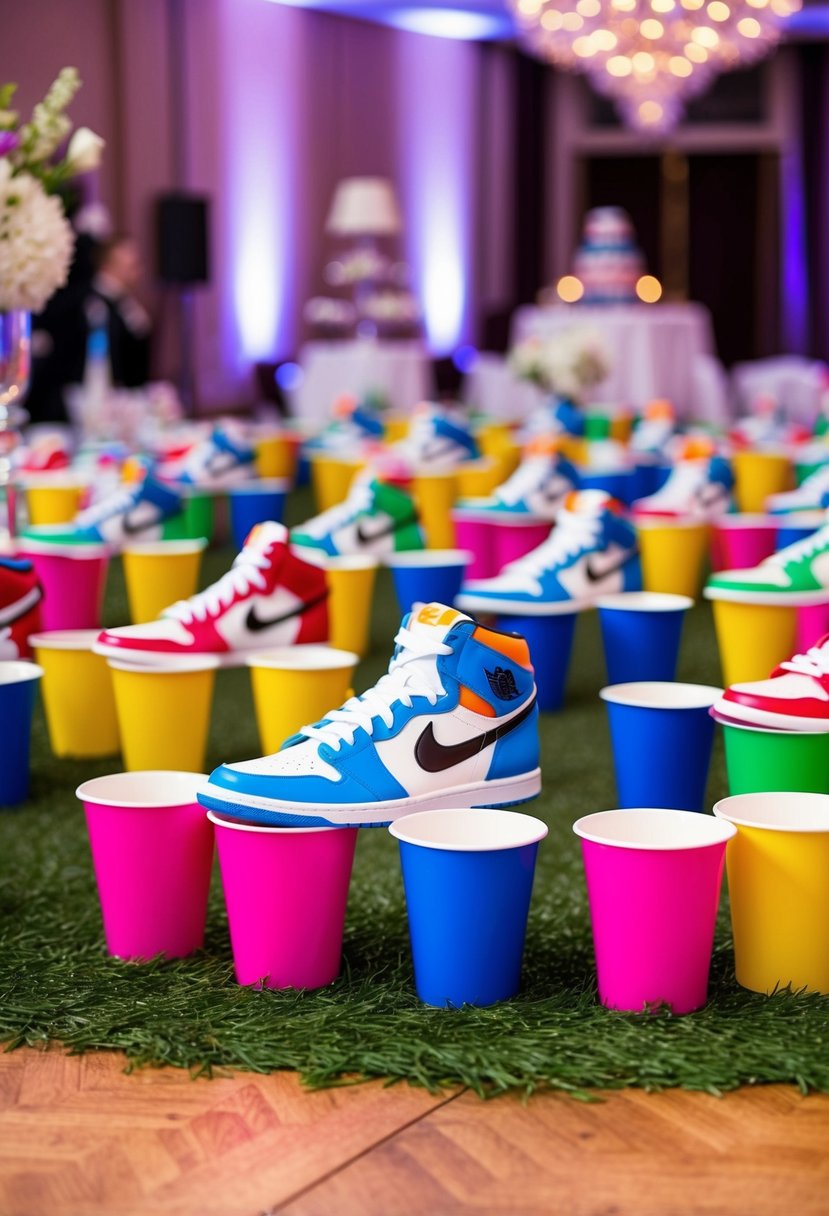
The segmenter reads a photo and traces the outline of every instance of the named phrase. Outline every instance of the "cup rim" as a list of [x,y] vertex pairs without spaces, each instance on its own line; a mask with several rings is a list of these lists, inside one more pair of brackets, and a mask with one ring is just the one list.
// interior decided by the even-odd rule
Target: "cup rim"
[[779,522],[776,517],[768,513],[758,512],[737,512],[732,514],[725,514],[716,518],[713,522],[714,530],[737,530],[741,528],[769,528],[776,531]]
[[162,540],[130,543],[122,547],[122,555],[134,554],[138,556],[179,556],[203,552],[209,543],[206,537],[188,539]]
[[[523,847],[539,842],[547,836],[549,829],[547,824],[536,817],[519,812],[495,808],[451,808],[447,807],[418,811],[402,816],[390,824],[388,830],[391,835],[404,843],[435,850],[455,852],[497,852]],[[494,823],[496,819],[506,826],[510,825],[516,828],[515,836],[507,843],[497,844],[475,839],[459,842],[435,840],[411,834],[419,826],[425,829],[429,821],[438,824],[448,816],[469,816],[469,824],[481,823],[488,818]]]
[[807,738],[826,737],[828,732],[817,730],[792,730],[746,722],[731,718],[720,710],[714,704],[708,712],[716,723],[724,728],[734,728],[752,733],[758,733],[775,737],[783,737],[793,739],[803,736]]
[[[639,851],[682,852],[724,844],[737,833],[734,825],[699,812],[656,807],[612,809],[591,813],[576,820],[572,826],[572,831],[582,839],[604,846]],[[626,839],[599,830],[603,825],[616,824],[621,829],[626,822],[633,828],[634,822],[631,816],[649,816],[645,823],[663,823],[668,827],[673,820],[674,826],[687,833],[698,832],[706,838],[687,842],[653,839],[638,840]],[[653,820],[651,816],[665,816],[665,820]]]
[[692,607],[696,601],[691,597],[673,593],[657,592],[643,590],[634,592],[623,592],[604,595],[595,600],[597,609],[624,610],[632,610],[642,612],[669,612],[686,610]]
[[312,546],[290,544],[292,555],[327,571],[359,570],[379,569],[380,563],[378,559],[369,555],[356,554],[352,555],[331,556]]
[[220,658],[212,655],[192,656],[158,655],[158,661],[154,658],[152,663],[130,661],[108,655],[105,655],[108,667],[113,670],[133,673],[161,675],[214,670],[221,666]]
[[79,472],[72,473],[69,469],[61,469],[50,473],[46,471],[29,472],[22,470],[18,475],[20,484],[25,491],[42,489],[75,490],[82,490],[88,488],[92,483],[92,476],[86,476]]
[[[80,801],[94,805],[122,808],[161,808],[196,804],[197,794],[202,791],[208,780],[208,775],[180,770],[133,770],[103,775],[89,779],[76,788],[75,794]],[[151,797],[108,796],[104,791],[108,785],[140,786],[151,779],[158,779],[159,785],[180,785],[192,790],[192,796],[177,798],[171,797],[169,793]]]
[[463,588],[453,603],[460,612],[474,614],[479,613],[519,621],[525,618],[546,618],[571,615],[575,616],[595,608],[595,600],[568,600],[555,603],[518,603],[504,599],[500,600],[477,596],[473,589],[464,592]]
[[[733,603],[738,605],[792,608],[829,604],[829,587],[809,592],[777,591],[748,591],[708,585],[703,590],[703,598],[715,602]],[[718,574],[733,573],[738,574],[746,571],[722,571]]]
[[101,632],[99,628],[91,629],[73,629],[46,631],[42,631],[29,635],[28,642],[32,648],[66,651],[93,651],[93,647]]
[[0,686],[17,684],[41,678],[44,674],[43,668],[36,663],[27,660],[14,659],[0,661]]
[[252,494],[287,493],[291,486],[290,479],[282,477],[274,477],[272,478],[256,478],[232,487],[228,487],[228,493],[230,498]]
[[[111,547],[101,542],[90,542],[74,543],[70,541],[60,542],[46,538],[34,538],[30,536],[20,536],[17,542],[17,554],[24,557],[30,554],[34,556],[48,556],[90,560],[108,558],[112,552]],[[55,525],[56,529],[64,527],[61,525]]]
[[709,521],[688,515],[674,516],[659,516],[655,514],[651,515],[633,510],[632,515],[632,521],[637,531],[653,531],[659,529],[666,529],[687,531],[694,530],[708,530],[712,526]]
[[[717,818],[738,826],[789,833],[829,832],[829,795],[804,791],[763,791],[765,792],[735,794],[719,800],[714,804],[713,811]],[[806,804],[801,812],[804,819],[800,822],[785,822],[779,811],[768,810],[766,819],[760,807],[776,805],[784,798],[794,798]],[[751,803],[755,804],[754,814],[749,810]],[[748,814],[740,813],[744,806]]]
[[[250,668],[260,668],[272,670],[311,671],[340,670],[357,665],[360,660],[357,653],[319,644],[303,644],[267,649],[245,656],[245,665]],[[307,665],[307,660],[311,660],[311,666]]]
[[[348,830],[336,825],[320,825],[298,826],[293,827],[246,822],[233,819],[211,809],[206,812],[208,820],[215,826],[232,830],[261,834],[299,835]],[[357,831],[357,827],[349,830]]]
[[437,567],[466,566],[474,560],[474,554],[468,550],[455,548],[445,549],[430,549],[426,549],[405,551],[389,555],[383,559],[383,563],[391,569],[404,568],[433,568]]
[[[618,684],[606,686],[599,691],[600,698],[608,703],[638,708],[663,709],[695,709],[710,708],[723,694],[724,689],[713,686],[671,681],[632,681]],[[660,692],[666,696],[664,700],[656,700]]]

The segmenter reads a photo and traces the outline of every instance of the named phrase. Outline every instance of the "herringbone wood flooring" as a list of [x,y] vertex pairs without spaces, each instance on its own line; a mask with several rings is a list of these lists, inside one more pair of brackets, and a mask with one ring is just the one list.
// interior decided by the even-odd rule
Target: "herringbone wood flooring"
[[473,1216],[692,1216],[714,1214],[823,1216],[829,1212],[829,1096],[804,1097],[785,1087],[746,1089],[721,1099],[679,1091],[650,1095],[631,1089],[590,1105],[557,1095],[539,1095],[525,1103],[509,1098],[485,1103],[468,1093],[454,1092],[435,1097],[406,1086],[363,1085],[309,1093],[288,1072],[261,1077],[250,1074],[195,1080],[172,1068],[124,1073],[124,1058],[110,1052],[70,1058],[57,1050],[21,1050],[0,1056],[0,1216],[381,1216],[469,1214]]

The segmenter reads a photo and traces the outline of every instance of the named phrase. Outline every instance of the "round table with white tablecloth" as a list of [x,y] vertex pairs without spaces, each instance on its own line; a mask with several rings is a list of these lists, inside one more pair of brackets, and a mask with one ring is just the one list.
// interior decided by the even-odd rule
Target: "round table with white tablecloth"
[[575,327],[585,327],[598,331],[605,341],[612,364],[610,376],[591,391],[588,401],[611,401],[640,408],[655,398],[669,398],[680,416],[700,416],[694,390],[698,360],[714,356],[715,348],[710,312],[697,302],[676,304],[584,305],[557,304],[544,307],[527,306],[518,309],[513,317],[511,339],[513,344],[531,337],[545,339]]
[[332,406],[338,396],[345,393],[360,397],[371,393],[382,397],[393,412],[407,412],[420,401],[429,398],[433,390],[431,363],[426,347],[420,341],[356,339],[352,341],[317,341],[304,344],[298,356],[303,375],[297,387],[289,391],[289,404],[294,417],[314,423],[324,423],[330,418]]

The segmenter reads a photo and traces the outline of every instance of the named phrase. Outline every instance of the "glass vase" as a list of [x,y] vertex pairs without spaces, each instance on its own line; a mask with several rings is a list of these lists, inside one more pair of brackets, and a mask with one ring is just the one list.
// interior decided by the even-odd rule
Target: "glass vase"
[[29,418],[20,404],[28,389],[31,365],[31,314],[24,310],[0,311],[0,550],[7,549],[16,533],[17,495],[13,475],[12,454],[21,441],[21,428]]

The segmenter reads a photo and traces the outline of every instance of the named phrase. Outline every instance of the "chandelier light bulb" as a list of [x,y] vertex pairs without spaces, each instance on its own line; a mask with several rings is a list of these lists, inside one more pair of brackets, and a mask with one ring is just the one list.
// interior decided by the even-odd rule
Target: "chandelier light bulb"
[[565,275],[560,278],[556,285],[556,291],[560,299],[566,303],[574,303],[581,299],[584,293],[584,287],[580,279],[573,275]]
[[755,18],[749,17],[741,19],[738,23],[737,28],[742,35],[747,38],[754,39],[758,38],[762,31],[760,24]]
[[673,75],[682,78],[686,78],[692,74],[693,70],[693,65],[688,59],[683,56],[672,56],[669,60],[668,66]]
[[575,32],[579,31],[583,28],[584,22],[583,18],[576,12],[565,12],[562,18],[562,28],[566,31],[571,32]]
[[655,12],[663,14],[671,12],[676,8],[675,0],[651,0],[651,9]]
[[697,64],[704,64],[708,59],[708,53],[704,47],[692,42],[687,44],[684,48],[684,53],[687,58]]
[[[649,126],[658,124],[663,117],[663,108],[661,104],[651,99],[640,104],[638,108],[638,112],[641,119],[644,124]],[[637,282],[637,295],[639,286],[641,279]]]
[[[636,281],[635,290],[638,298],[645,303],[656,303],[662,296],[662,286],[659,280],[655,276],[649,275],[643,275]],[[645,105],[654,104],[656,103],[643,103]]]
[[600,0],[578,0],[576,6],[576,10],[583,18],[592,18],[598,16],[601,11],[601,5]]
[[622,78],[630,76],[633,70],[633,66],[629,57],[618,55],[609,59],[606,64],[606,70],[610,75],[618,78]]
[[662,37],[664,31],[664,27],[660,21],[654,18],[647,18],[640,23],[640,31],[643,36],[650,40],[656,40]]
[[693,41],[699,45],[709,50],[717,46],[719,40],[719,36],[716,30],[711,27],[705,26],[701,26],[694,29],[691,36]]
[[542,14],[541,21],[542,26],[548,31],[553,32],[560,30],[562,28],[563,16],[559,10],[555,9],[548,9]]
[[728,21],[731,16],[731,10],[728,5],[721,0],[713,0],[708,5],[706,10],[707,14],[710,19],[719,23]]
[[608,52],[616,48],[618,41],[617,37],[613,32],[608,29],[601,28],[596,30],[592,36],[594,45],[598,51],[604,52]]

